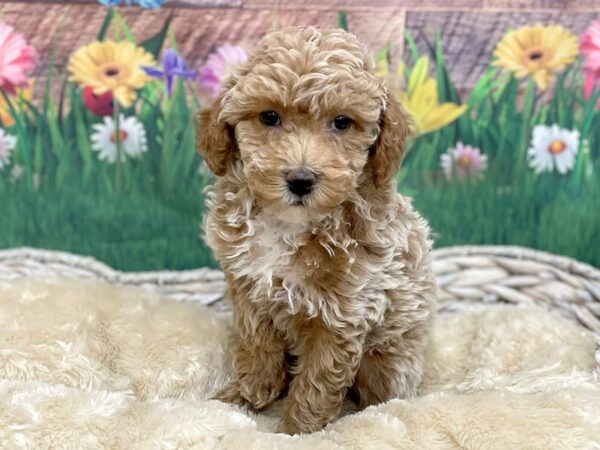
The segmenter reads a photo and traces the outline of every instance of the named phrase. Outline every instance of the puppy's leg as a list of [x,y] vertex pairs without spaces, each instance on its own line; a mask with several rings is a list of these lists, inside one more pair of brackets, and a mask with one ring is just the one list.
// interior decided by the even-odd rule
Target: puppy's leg
[[319,430],[326,424],[336,417],[339,412],[347,390],[351,385],[358,367],[362,351],[362,340],[359,334],[341,335],[328,329],[320,323],[304,334],[302,341],[296,374],[290,385],[289,393],[287,397],[282,420],[278,428],[279,432],[294,434]]
[[287,366],[285,359],[285,344],[274,328],[273,324],[269,322],[263,322],[261,331],[251,337],[252,339],[243,340],[234,358],[234,365],[238,378],[241,395],[257,410],[263,409],[277,399],[285,387],[286,382]]
[[218,392],[214,398],[219,400],[242,405],[248,402],[254,409],[261,410],[277,399],[287,384],[287,365],[285,357],[286,346],[283,339],[275,328],[266,310],[260,302],[252,302],[240,297],[234,299],[234,315],[241,340],[234,356],[234,368],[238,378]]
[[223,402],[228,403],[236,404],[240,406],[248,406],[247,400],[242,396],[239,383],[236,379],[223,387],[211,398],[214,400],[218,400]]
[[364,353],[351,390],[358,396],[358,405],[360,409],[395,398],[407,399],[416,397],[417,388],[421,381],[423,370],[423,356],[425,341],[425,327],[420,326],[397,337],[390,338],[383,346]]
[[218,392],[213,398],[218,400],[243,406],[247,404],[257,410],[263,409],[277,399],[285,387],[287,369],[285,359],[285,347],[281,339],[269,333],[265,333],[255,341],[245,341],[241,342],[234,356],[234,367],[237,378]]

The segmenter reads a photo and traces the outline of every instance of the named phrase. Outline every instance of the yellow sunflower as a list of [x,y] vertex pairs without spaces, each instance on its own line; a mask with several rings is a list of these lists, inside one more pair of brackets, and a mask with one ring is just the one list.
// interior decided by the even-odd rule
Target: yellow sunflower
[[68,69],[71,75],[69,79],[78,83],[83,87],[91,87],[95,95],[101,95],[108,91],[112,92],[114,96],[123,107],[131,106],[135,97],[135,90],[142,87],[150,79],[143,70],[141,66],[154,66],[155,62],[152,56],[143,49],[130,42],[101,41],[92,43],[77,50],[69,59]]
[[[10,98],[11,106],[18,112],[27,108],[27,102],[31,102],[33,96],[34,84],[34,79],[29,79],[27,87],[17,87],[15,95]],[[0,119],[4,127],[11,127],[15,122],[9,106],[6,102],[4,96],[0,96]]]
[[561,70],[574,61],[578,53],[578,40],[571,32],[560,26],[545,26],[539,24],[532,26],[526,26],[505,35],[497,45],[493,55],[497,58],[494,62],[495,66],[501,67],[513,73],[518,78],[523,78],[527,76],[531,76],[539,89],[545,90],[557,71]]

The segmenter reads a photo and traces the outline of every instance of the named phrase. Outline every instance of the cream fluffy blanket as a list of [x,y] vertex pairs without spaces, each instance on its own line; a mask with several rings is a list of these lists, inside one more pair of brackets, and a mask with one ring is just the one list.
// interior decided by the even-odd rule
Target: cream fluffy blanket
[[425,379],[419,398],[413,401],[395,400],[352,414],[347,406],[346,415],[319,433],[292,437],[274,433],[280,404],[259,415],[207,398],[231,376],[230,350],[235,338],[228,316],[220,316],[200,306],[169,301],[145,292],[96,282],[24,280],[0,283],[0,446],[6,448],[243,449],[470,449],[600,449],[600,385],[595,374],[594,337],[576,324],[540,309],[505,306],[486,306],[466,312],[439,315],[433,331]]

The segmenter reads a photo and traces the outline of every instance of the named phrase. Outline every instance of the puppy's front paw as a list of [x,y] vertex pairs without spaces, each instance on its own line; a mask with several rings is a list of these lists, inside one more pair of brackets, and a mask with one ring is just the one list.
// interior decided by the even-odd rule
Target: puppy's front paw
[[273,371],[272,373],[250,374],[245,374],[240,376],[240,391],[243,396],[252,406],[256,410],[261,410],[273,403],[279,396],[285,387],[286,381],[286,375],[285,371]]
[[292,435],[310,433],[321,430],[325,424],[312,417],[306,421],[299,420],[298,418],[294,418],[285,412],[277,428],[276,432]]
[[233,381],[226,385],[213,396],[212,399],[222,401],[228,403],[236,404],[240,406],[246,406],[247,402],[240,392],[240,386],[237,381]]
[[284,416],[280,422],[277,427],[276,432],[285,434],[292,435],[300,434],[304,432],[298,424],[291,420],[290,420]]

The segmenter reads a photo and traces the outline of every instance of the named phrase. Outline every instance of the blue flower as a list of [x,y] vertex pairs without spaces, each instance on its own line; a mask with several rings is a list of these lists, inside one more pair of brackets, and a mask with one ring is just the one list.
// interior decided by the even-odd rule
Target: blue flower
[[163,70],[145,66],[141,68],[151,77],[164,79],[165,83],[165,88],[169,96],[172,96],[173,83],[173,79],[177,76],[184,79],[195,79],[198,73],[194,70],[190,70],[180,54],[173,49],[167,49],[163,55],[162,62]]
[[106,6],[117,6],[124,3],[128,6],[133,6],[131,5],[136,4],[143,8],[151,9],[158,8],[164,3],[164,0],[99,0],[99,3]]

